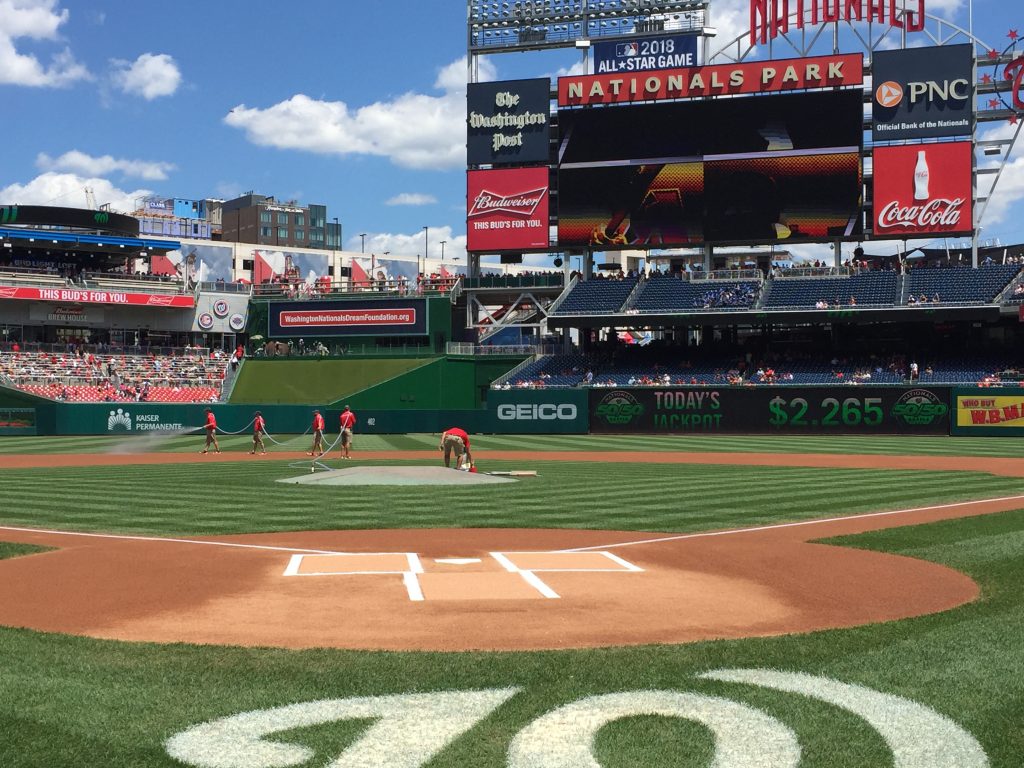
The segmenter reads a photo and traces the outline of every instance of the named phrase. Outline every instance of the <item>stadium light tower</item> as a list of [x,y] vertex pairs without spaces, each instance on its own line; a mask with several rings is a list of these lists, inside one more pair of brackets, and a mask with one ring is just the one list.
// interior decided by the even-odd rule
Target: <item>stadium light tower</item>
[[361,253],[365,254],[365,238],[367,234],[368,233],[360,233],[361,243]]
[[424,267],[426,261],[429,256],[429,229],[428,225],[423,227],[424,233]]

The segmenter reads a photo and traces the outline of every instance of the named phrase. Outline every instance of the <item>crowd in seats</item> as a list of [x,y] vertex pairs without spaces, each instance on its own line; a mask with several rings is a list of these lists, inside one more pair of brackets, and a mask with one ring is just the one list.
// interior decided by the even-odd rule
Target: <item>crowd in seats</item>
[[621,309],[636,286],[638,278],[634,277],[604,278],[594,278],[576,283],[554,314],[560,315],[616,313]]
[[73,352],[36,352],[18,351],[0,352],[0,383],[47,398],[72,402],[208,402],[218,401],[229,360],[223,353],[213,353],[209,358],[202,351],[189,351],[181,355],[137,355],[92,353],[80,348]]
[[890,385],[909,384],[998,386],[1004,383],[1015,385],[1024,378],[1006,357],[992,356],[917,359],[900,354],[874,354],[826,357],[788,353],[734,354],[702,354],[685,350],[628,347],[592,355],[558,355],[541,357],[511,376],[498,380],[493,386],[498,389],[537,389],[551,387],[617,387],[811,385]]
[[974,304],[990,302],[1022,271],[1019,264],[980,265],[977,269],[965,268],[933,268],[919,267],[908,270],[905,279],[905,290],[908,306],[927,304]]
[[771,287],[762,306],[766,309],[794,308],[801,309],[826,308],[856,306],[895,306],[899,300],[898,291],[898,274],[894,271],[863,271],[853,275],[841,277],[801,278],[784,278],[771,281]]
[[756,281],[721,282],[715,281],[702,281],[692,282],[671,277],[653,277],[642,284],[632,308],[639,313],[685,311],[696,309],[713,309],[718,310],[747,309],[753,306],[757,299],[761,285]]

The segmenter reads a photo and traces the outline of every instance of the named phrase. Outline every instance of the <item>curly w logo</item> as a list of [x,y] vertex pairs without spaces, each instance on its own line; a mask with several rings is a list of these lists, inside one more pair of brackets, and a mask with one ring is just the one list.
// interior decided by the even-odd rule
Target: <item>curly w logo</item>
[[123,431],[130,431],[132,427],[130,413],[119,408],[115,411],[110,411],[107,422],[107,428],[108,432]]
[[93,215],[93,219],[96,224],[107,224],[109,221],[109,214],[105,212],[99,212]]

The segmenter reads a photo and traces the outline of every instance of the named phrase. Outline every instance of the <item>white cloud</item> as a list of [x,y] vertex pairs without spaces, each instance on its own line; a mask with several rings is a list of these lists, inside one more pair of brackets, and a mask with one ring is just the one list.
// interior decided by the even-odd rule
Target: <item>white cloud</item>
[[[371,233],[366,236],[365,250],[367,254],[373,253],[380,257],[385,251],[395,256],[422,256],[424,252],[424,233],[422,229],[413,234]],[[429,249],[428,258],[440,260],[441,256],[441,240],[446,241],[444,248],[444,263],[466,264],[466,239],[464,235],[452,236],[452,226],[430,226],[429,231]],[[362,244],[359,235],[349,238],[346,250],[360,251]]]
[[[248,140],[256,145],[343,156],[360,155],[387,157],[397,166],[418,169],[451,169],[465,167],[465,97],[467,76],[466,61],[465,57],[441,68],[434,87],[443,93],[437,96],[411,92],[354,109],[342,101],[322,101],[300,93],[267,108],[236,106],[224,119],[225,124],[243,130]],[[494,79],[494,66],[483,58],[480,69],[480,80]]]
[[110,155],[95,157],[77,150],[71,150],[58,157],[54,158],[45,153],[39,153],[36,160],[36,166],[42,171],[64,171],[87,176],[105,176],[118,171],[125,177],[134,177],[152,181],[167,180],[169,172],[175,170],[176,166],[170,163],[116,158]]
[[141,189],[126,191],[116,187],[105,178],[87,177],[72,173],[59,173],[49,172],[40,175],[25,184],[14,183],[0,189],[0,198],[5,204],[26,205],[54,205],[72,207],[86,207],[85,190],[86,186],[93,190],[98,204],[109,203],[113,210],[125,212],[134,210],[136,199],[153,193],[151,190]]
[[[1014,210],[1024,199],[1024,140],[1020,139],[1011,147],[1010,156],[988,205],[981,226],[987,231],[994,225],[1008,220],[1019,222],[1022,217],[1014,214]],[[979,135],[980,141],[1003,140],[1013,140],[1019,126],[1005,122],[982,131]],[[979,176],[979,196],[986,196],[991,190],[991,184],[996,180],[994,175]],[[1002,161],[1001,156],[992,158],[979,154],[979,167],[997,168]],[[1018,230],[1017,240],[1022,235]]]
[[114,68],[112,79],[115,85],[126,94],[142,96],[145,100],[152,100],[159,97],[173,95],[181,83],[181,73],[175,60],[168,54],[143,53],[133,62],[113,59],[111,63]]
[[434,204],[438,202],[434,195],[419,193],[401,193],[386,201],[385,205],[392,206],[420,206]]
[[59,39],[58,29],[69,19],[68,9],[57,10],[57,0],[0,0],[0,84],[5,84],[38,87],[63,87],[77,81],[91,78],[86,67],[76,62],[70,50],[66,48],[53,56],[50,65],[46,66],[33,54],[21,53],[17,50],[16,41],[20,39],[55,41]]
[[951,18],[965,7],[965,0],[929,0],[927,4],[927,13],[941,15],[947,18]]
[[561,67],[549,76],[556,80],[561,77],[581,75],[587,74],[587,65],[582,60],[578,60],[568,67]]

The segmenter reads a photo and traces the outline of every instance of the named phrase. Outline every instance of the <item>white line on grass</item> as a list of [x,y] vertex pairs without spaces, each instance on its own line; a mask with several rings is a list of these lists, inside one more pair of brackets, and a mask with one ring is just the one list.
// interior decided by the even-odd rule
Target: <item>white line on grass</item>
[[237,543],[164,537],[129,535],[107,534],[7,526],[0,526],[0,530],[37,534],[84,537],[91,538],[188,544],[271,551],[296,553],[330,555],[343,554],[335,551]]
[[844,516],[744,528],[729,529],[720,531],[701,532],[601,545],[558,550],[559,553],[582,552],[691,539],[723,536],[822,524],[862,519],[897,515],[956,507],[1006,501],[1024,500],[1024,495],[1011,496],[968,501],[881,512],[856,514]]

